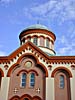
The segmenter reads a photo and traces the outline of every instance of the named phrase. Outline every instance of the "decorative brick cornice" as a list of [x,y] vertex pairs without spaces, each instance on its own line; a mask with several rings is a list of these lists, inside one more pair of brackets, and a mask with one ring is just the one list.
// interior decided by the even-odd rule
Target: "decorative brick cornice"
[[52,38],[55,42],[56,37],[55,34],[50,31],[43,29],[27,29],[29,30],[25,30],[20,33],[19,37],[20,41],[22,37],[28,34],[38,33],[40,33],[38,34],[43,33],[50,36],[51,38],[52,36]]
[[6,56],[2,57],[4,56],[0,57],[0,63],[6,63],[6,64],[11,62],[9,61],[14,61],[12,60],[17,58],[15,57],[19,57],[20,54],[21,56],[23,51],[25,54],[25,50],[31,50],[31,53],[35,55],[37,58],[37,60],[39,56],[41,60],[42,58],[44,62],[45,61],[48,63],[46,64],[51,63],[49,64],[54,63],[52,64],[57,63],[55,64],[60,63],[58,64],[63,63],[61,64],[66,63],[64,64],[69,63],[67,64],[71,63],[70,64],[74,63],[75,65],[75,56],[49,56],[36,46],[32,43],[30,42],[28,42],[26,43],[20,47],[18,49],[8,56]]
[[12,62],[14,58],[15,60],[17,55],[19,58],[20,53],[22,56],[22,52],[25,52],[25,50],[30,50],[31,48],[33,54],[35,51],[35,54],[38,53],[38,55],[41,55],[41,57],[47,59],[48,57],[45,53],[32,43],[31,42],[27,42],[27,43],[18,48],[18,49],[8,56],[0,57],[0,63],[10,63],[11,60]]
[[52,63],[57,63],[55,64],[60,63],[58,64],[63,63],[61,64],[66,63],[64,64],[69,63],[67,64],[71,63],[69,64],[75,63],[75,56],[53,56],[49,57],[49,62]]

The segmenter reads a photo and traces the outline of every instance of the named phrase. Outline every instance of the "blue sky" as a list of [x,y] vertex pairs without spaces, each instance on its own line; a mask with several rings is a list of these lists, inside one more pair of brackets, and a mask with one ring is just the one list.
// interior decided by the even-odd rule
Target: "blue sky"
[[40,23],[41,24],[46,25],[51,31],[55,33],[56,36],[55,49],[57,55],[65,55],[69,56],[71,55],[75,55],[75,0],[0,0],[0,55],[8,55],[14,51],[19,47],[19,35],[22,30],[31,25],[36,24],[39,19]]

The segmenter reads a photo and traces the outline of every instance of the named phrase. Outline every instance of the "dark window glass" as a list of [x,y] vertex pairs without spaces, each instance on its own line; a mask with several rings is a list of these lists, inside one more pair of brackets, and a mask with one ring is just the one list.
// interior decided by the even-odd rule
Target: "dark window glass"
[[60,75],[60,88],[64,88],[64,76],[62,75]]
[[30,75],[30,87],[34,87],[35,83],[35,75],[36,74],[32,73]]
[[36,46],[37,44],[37,37],[34,37],[33,40],[33,42]]
[[26,73],[22,73],[22,79],[21,86],[24,87],[26,86]]

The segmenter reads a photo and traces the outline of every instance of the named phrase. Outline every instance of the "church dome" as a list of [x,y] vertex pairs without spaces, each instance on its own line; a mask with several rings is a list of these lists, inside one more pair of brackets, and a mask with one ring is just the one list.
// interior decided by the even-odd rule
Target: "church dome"
[[42,29],[49,30],[46,26],[39,24],[34,24],[36,25],[32,25],[27,28],[26,29],[26,30],[31,29]]
[[21,32],[19,36],[20,42],[21,46],[22,45],[29,41],[31,42],[38,47],[47,54],[50,55],[55,55],[54,47],[54,43],[56,38],[55,34],[49,30],[46,26],[39,24],[34,24],[36,25],[32,25],[28,27]]

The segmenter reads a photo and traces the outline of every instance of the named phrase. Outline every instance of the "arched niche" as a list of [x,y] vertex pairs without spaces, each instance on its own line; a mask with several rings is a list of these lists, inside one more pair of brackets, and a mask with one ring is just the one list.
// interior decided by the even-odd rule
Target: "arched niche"
[[54,78],[54,84],[55,96],[55,100],[60,100],[62,98],[65,100],[71,100],[71,96],[70,83],[70,79],[72,76],[72,75],[69,69],[68,69],[64,67],[59,67],[55,69],[53,70],[55,71],[53,71],[51,76]]

